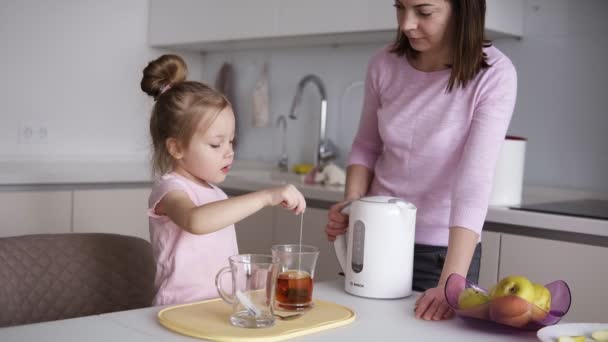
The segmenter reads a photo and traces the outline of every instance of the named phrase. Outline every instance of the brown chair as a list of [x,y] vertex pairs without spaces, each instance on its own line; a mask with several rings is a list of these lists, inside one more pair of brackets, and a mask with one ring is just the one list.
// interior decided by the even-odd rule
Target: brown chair
[[89,233],[72,233],[70,234],[54,234],[30,235],[0,238],[0,327],[70,318],[145,307],[150,306],[154,295],[154,282],[155,266],[150,243],[140,238],[113,234]]

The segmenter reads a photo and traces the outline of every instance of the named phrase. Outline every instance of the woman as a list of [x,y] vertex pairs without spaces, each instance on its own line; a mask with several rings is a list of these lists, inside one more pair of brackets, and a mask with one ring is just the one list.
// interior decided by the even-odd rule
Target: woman
[[479,260],[481,256],[480,235],[487,211],[495,165],[514,109],[517,85],[516,72],[510,60],[483,38],[486,0],[394,0],[399,28],[396,41],[373,56],[368,66],[365,88],[365,96],[359,128],[349,156],[345,200],[331,207],[326,232],[330,241],[345,231],[349,218],[339,212],[350,201],[367,195],[385,195],[403,198],[418,206],[413,289],[424,292],[416,301],[415,316],[427,320],[441,320],[453,316],[444,296],[444,285],[450,273],[458,273],[476,282],[479,274]]

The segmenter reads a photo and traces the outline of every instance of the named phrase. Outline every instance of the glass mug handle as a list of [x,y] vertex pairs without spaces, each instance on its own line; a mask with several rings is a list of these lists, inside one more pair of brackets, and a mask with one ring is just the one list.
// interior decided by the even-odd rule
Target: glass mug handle
[[223,267],[223,268],[219,270],[216,276],[215,281],[216,288],[219,294],[223,300],[230,304],[234,304],[235,302],[235,298],[224,291],[221,285],[221,281],[222,275],[226,273],[231,271],[230,267]]

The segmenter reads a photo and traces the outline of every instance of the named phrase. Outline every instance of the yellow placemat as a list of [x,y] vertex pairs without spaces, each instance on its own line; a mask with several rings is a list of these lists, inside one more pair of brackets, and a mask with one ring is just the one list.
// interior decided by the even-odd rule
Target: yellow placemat
[[216,341],[280,341],[348,324],[355,320],[355,313],[348,308],[334,303],[320,300],[314,300],[314,307],[305,313],[302,317],[288,321],[283,321],[277,318],[273,327],[253,329],[234,327],[229,322],[229,317],[232,311],[231,306],[220,299],[215,299],[206,301],[169,307],[162,310],[157,314],[160,324],[173,331],[189,336]]

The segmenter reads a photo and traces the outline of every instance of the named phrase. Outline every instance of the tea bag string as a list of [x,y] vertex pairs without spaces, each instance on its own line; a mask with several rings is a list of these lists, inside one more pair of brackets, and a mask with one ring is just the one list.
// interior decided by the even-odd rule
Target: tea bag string
[[299,245],[298,264],[298,271],[301,271],[301,262],[302,244],[302,237],[303,219],[304,213],[301,213],[300,234],[299,241]]

